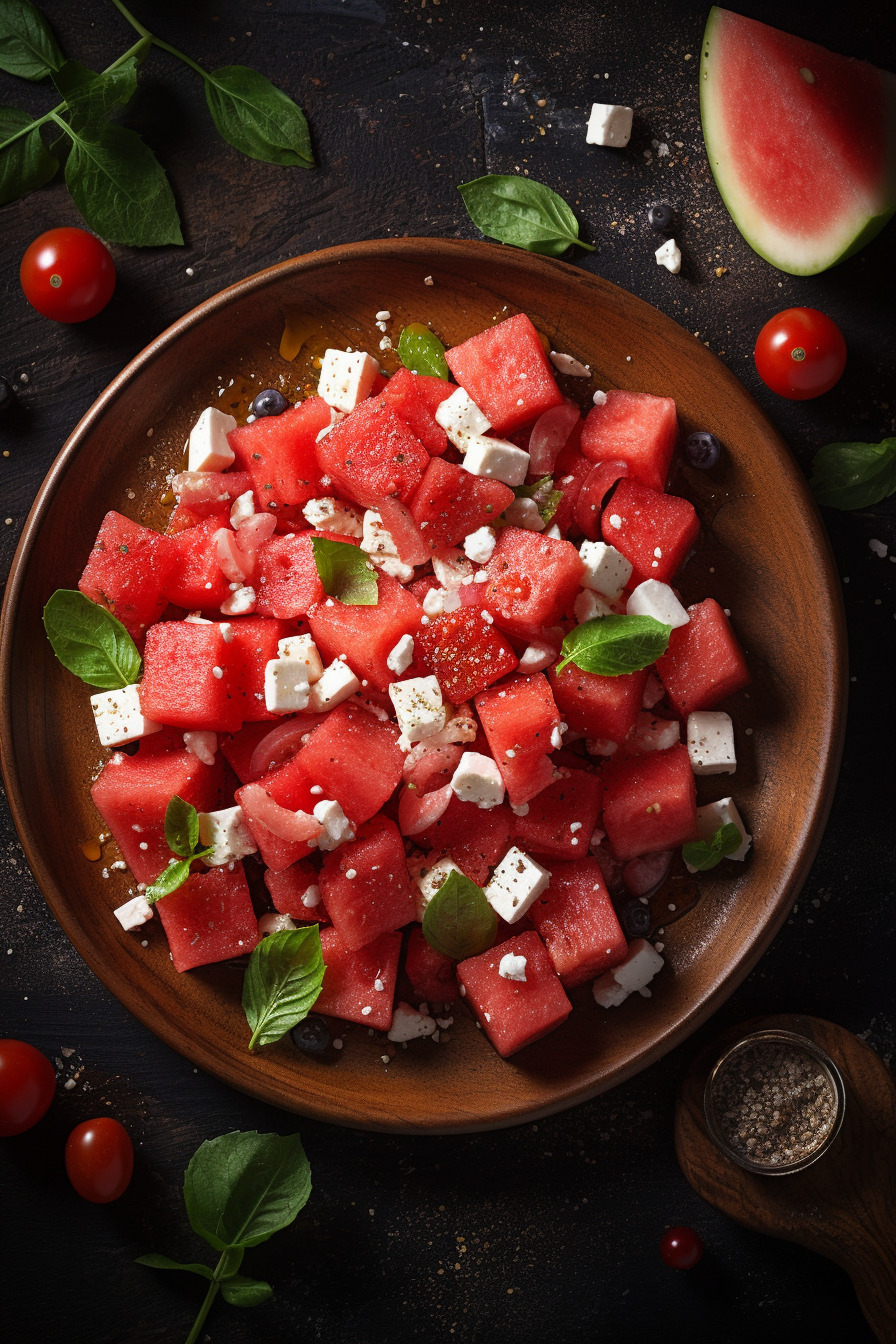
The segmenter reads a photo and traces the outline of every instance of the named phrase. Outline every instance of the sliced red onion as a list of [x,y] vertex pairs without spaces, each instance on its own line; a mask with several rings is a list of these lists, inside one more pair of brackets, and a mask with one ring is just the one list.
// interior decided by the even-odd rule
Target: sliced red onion
[[565,444],[574,426],[580,417],[579,409],[572,401],[566,400],[561,404],[546,411],[536,420],[530,435],[528,449],[530,456],[529,475],[538,478],[552,473],[558,455]]
[[424,794],[413,788],[404,787],[399,802],[398,815],[399,829],[404,836],[411,836],[420,834],[438,821],[446,810],[453,794],[450,783],[437,790]]
[[218,565],[228,580],[243,585],[250,576],[251,568],[247,563],[237,544],[237,534],[227,528],[219,528],[214,535],[215,549]]
[[266,735],[261,739],[255,748],[249,762],[249,773],[254,780],[263,775],[273,766],[277,766],[292,758],[300,748],[304,738],[327,716],[323,714],[307,714],[280,722]]
[[314,816],[301,810],[295,811],[282,806],[271,799],[260,784],[251,783],[244,786],[241,795],[242,806],[247,806],[253,820],[257,820],[278,838],[293,842],[310,842],[323,833],[324,827]]
[[251,577],[254,572],[259,550],[270,538],[276,530],[277,520],[273,514],[255,514],[241,523],[235,535],[236,550],[242,557],[244,566],[247,570],[247,577]]

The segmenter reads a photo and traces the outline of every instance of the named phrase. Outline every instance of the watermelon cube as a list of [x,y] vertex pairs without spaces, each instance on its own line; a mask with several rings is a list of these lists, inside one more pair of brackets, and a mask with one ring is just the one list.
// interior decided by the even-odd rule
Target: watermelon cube
[[179,510],[188,511],[194,515],[197,521],[202,517],[228,515],[233,502],[241,495],[252,488],[252,478],[248,472],[232,470],[224,472],[204,471],[189,471],[180,473],[172,482],[172,488],[178,500],[177,505],[169,520],[168,533],[182,529],[170,525]]
[[430,946],[418,925],[411,929],[405,956],[405,969],[416,999],[425,1001],[429,1004],[442,1004],[455,1001],[459,995],[454,961]]
[[416,918],[416,895],[405,861],[404,843],[396,825],[386,817],[380,816],[371,820],[358,830],[357,839],[345,843],[326,855],[320,875],[320,888],[329,916],[345,947],[354,950],[362,947],[384,932],[393,932]]
[[156,906],[167,937],[175,970],[181,972],[203,965],[223,961],[250,953],[259,941],[257,922],[242,865],[237,863],[194,875],[180,888],[161,899]]
[[591,408],[582,431],[581,452],[595,463],[617,460],[629,464],[631,476],[660,493],[664,490],[678,434],[676,409],[674,400],[644,393],[610,390],[603,405]]
[[679,744],[664,751],[607,764],[602,773],[604,799],[602,823],[616,859],[623,862],[644,854],[673,849],[698,837],[695,782],[686,746]]
[[291,917],[294,921],[330,923],[320,892],[318,872],[308,860],[300,860],[278,872],[269,869],[264,873],[265,882],[276,910]]
[[587,672],[569,663],[560,673],[553,666],[547,673],[558,709],[570,729],[592,738],[621,743],[636,723],[648,674],[647,670],[616,676],[605,676]]
[[636,582],[652,579],[669,583],[694,544],[699,533],[699,523],[695,510],[689,501],[656,491],[629,477],[619,481],[610,503],[604,511],[601,522],[603,540],[614,547],[632,563]]
[[509,526],[502,529],[493,553],[485,568],[489,580],[484,585],[484,602],[500,625],[511,633],[527,639],[536,638],[544,627],[555,625],[572,612],[573,604],[578,593],[583,572],[583,564],[577,548],[568,541],[548,538],[538,533]]
[[529,918],[542,938],[563,986],[572,988],[596,977],[624,960],[628,950],[626,938],[620,926],[596,859],[587,857],[577,862],[556,862],[552,864],[550,885],[529,910]]
[[313,732],[298,754],[296,762],[307,779],[322,788],[321,798],[337,800],[356,828],[375,815],[391,796],[401,780],[405,755],[397,745],[398,729],[393,723],[381,721],[362,708],[345,703],[333,709]]
[[451,857],[463,873],[478,885],[485,886],[492,869],[506,853],[515,827],[515,817],[506,803],[490,809],[482,809],[453,795],[439,820],[414,838],[423,848],[432,851],[430,857],[434,860]]
[[215,540],[216,534],[226,521],[221,515],[204,517],[196,526],[178,532],[170,538],[176,557],[176,564],[164,587],[164,595],[167,601],[187,610],[217,611],[231,593],[229,582],[220,567]]
[[379,498],[394,495],[407,504],[419,485],[430,459],[427,451],[390,404],[382,396],[365,400],[348,416],[337,424],[316,447],[321,471],[330,477],[343,497],[374,509]]
[[522,806],[553,782],[556,773],[548,755],[554,748],[552,738],[559,728],[561,720],[548,680],[541,672],[527,677],[519,677],[476,695],[475,705],[493,757],[501,772],[511,805]]
[[377,573],[378,600],[375,606],[348,605],[333,599],[320,601],[309,612],[310,630],[324,660],[328,662],[346,654],[351,668],[360,679],[369,681],[377,690],[385,691],[397,677],[388,665],[389,655],[404,635],[412,635],[416,640],[423,615],[423,608],[416,598],[395,579],[383,573]]
[[315,1004],[315,1012],[383,1031],[388,1031],[392,1021],[393,1005],[402,937],[399,932],[385,932],[361,949],[353,949],[345,946],[335,928],[323,928],[320,935],[326,969],[321,992]]
[[421,627],[415,636],[415,654],[437,678],[444,698],[455,706],[471,698],[518,666],[518,660],[509,643],[484,617],[481,609],[462,607],[431,620],[429,624]]
[[236,456],[237,461],[251,477],[258,510],[262,512],[302,504],[327,492],[320,485],[321,474],[316,451],[317,434],[331,423],[330,407],[319,397],[312,397],[276,416],[259,417],[254,422],[232,430],[227,439]]
[[460,543],[464,537],[482,527],[494,523],[515,498],[513,490],[500,481],[475,476],[454,464],[436,458],[431,461],[411,503],[411,512],[430,549],[440,551]]
[[694,711],[711,708],[723,699],[749,684],[750,676],[741,648],[722,609],[714,599],[707,599],[688,608],[689,623],[672,631],[666,653],[658,660],[657,667],[670,702],[682,717]]
[[605,461],[593,465],[581,483],[575,502],[574,511],[575,522],[579,530],[590,540],[597,540],[601,534],[601,517],[608,496],[619,479],[631,474],[628,465],[620,461]]
[[230,645],[225,639],[219,625],[169,620],[155,625],[147,632],[143,676],[140,686],[140,700],[144,715],[164,724],[183,728],[233,732],[242,725],[244,706]]
[[256,613],[262,616],[286,619],[295,619],[304,615],[325,596],[311,546],[312,531],[303,531],[296,534],[277,535],[261,546],[257,556],[254,586],[257,594]]
[[247,616],[230,623],[230,650],[232,674],[242,705],[241,713],[244,723],[283,718],[266,710],[265,693],[265,668],[267,661],[278,658],[278,642],[293,632],[294,627],[285,621],[266,619],[260,616]]
[[540,857],[567,859],[585,858],[599,816],[602,800],[601,782],[597,775],[581,769],[563,769],[561,778],[551,784],[529,802],[527,814],[517,818],[515,842],[524,850]]
[[161,614],[168,602],[165,587],[179,558],[172,540],[111,510],[104,518],[92,550],[78,584],[80,591],[97,604],[112,612],[136,640],[141,640],[146,630]]
[[505,435],[537,418],[542,412],[562,403],[563,397],[537,331],[527,315],[519,313],[476,335],[446,352],[446,360],[455,378],[489,419],[496,434]]
[[[491,1042],[501,1056],[506,1058],[563,1024],[572,1009],[547,950],[537,932],[529,931],[515,936],[484,953],[459,963],[457,973],[462,995],[473,1010]],[[506,978],[500,974],[501,961],[508,955],[525,958],[524,980]]]
[[439,456],[446,451],[448,441],[444,430],[437,424],[434,413],[440,403],[457,389],[446,380],[435,376],[416,374],[402,367],[389,380],[381,396],[381,400],[391,406],[432,456]]

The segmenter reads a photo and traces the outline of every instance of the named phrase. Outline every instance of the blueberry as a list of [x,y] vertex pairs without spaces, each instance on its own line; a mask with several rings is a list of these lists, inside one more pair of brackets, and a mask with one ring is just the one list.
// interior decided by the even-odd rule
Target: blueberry
[[721,456],[722,446],[718,438],[712,433],[705,431],[700,431],[692,434],[687,438],[684,449],[685,457],[688,463],[693,467],[703,470],[711,469],[717,464]]
[[648,212],[648,222],[651,228],[658,232],[664,232],[670,229],[673,219],[673,210],[667,203],[653,205]]
[[644,904],[639,900],[633,900],[624,906],[621,913],[623,929],[629,938],[644,937],[648,934],[651,926],[651,915],[649,906]]
[[257,417],[277,416],[283,413],[290,405],[287,399],[278,389],[266,389],[258,394],[253,401],[250,410]]
[[327,1050],[331,1042],[331,1036],[328,1024],[324,1018],[315,1014],[310,1014],[291,1030],[291,1038],[297,1049],[310,1054],[321,1054]]
[[15,395],[12,386],[6,378],[0,376],[0,415],[9,410],[15,401]]

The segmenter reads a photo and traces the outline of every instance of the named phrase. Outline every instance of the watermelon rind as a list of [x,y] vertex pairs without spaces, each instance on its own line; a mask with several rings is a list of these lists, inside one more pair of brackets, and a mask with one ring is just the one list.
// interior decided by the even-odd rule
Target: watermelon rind
[[[814,275],[842,262],[868,244],[896,212],[896,77],[867,64],[833,54],[808,41],[792,37],[716,6],[710,10],[702,42],[699,83],[701,120],[708,160],[719,191],[735,225],[752,249],[777,269],[795,275]],[[762,133],[775,113],[792,114],[793,136],[789,150],[796,173],[804,143],[797,123],[815,94],[798,83],[801,67],[810,70],[823,62],[828,76],[816,89],[822,98],[837,69],[862,74],[862,105],[849,108],[856,123],[885,124],[877,182],[850,181],[846,157],[832,146],[828,162],[821,161],[806,186],[805,213],[798,226],[784,226],[763,206],[749,180],[750,164],[762,161]],[[780,104],[774,109],[757,97],[749,108],[737,108],[753,120],[744,137],[744,117],[734,132],[730,89],[725,88],[724,59],[738,42],[748,42],[754,69],[768,75],[780,60]],[[831,208],[831,201],[844,194],[844,181],[849,185],[852,202],[838,211]],[[765,33],[771,40],[766,51],[759,50]],[[781,60],[780,43],[788,47],[787,62]],[[776,165],[787,174],[788,163]]]

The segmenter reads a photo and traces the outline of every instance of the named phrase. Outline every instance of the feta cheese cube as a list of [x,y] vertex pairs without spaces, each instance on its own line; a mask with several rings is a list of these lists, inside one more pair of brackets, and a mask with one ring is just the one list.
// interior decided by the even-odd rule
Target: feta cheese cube
[[579,551],[584,567],[584,571],[580,583],[583,588],[597,592],[613,602],[619,598],[632,573],[632,564],[613,547],[602,542],[586,540],[581,543]]
[[700,711],[689,714],[687,721],[687,748],[694,775],[711,775],[734,772],[736,768],[736,759],[732,719],[727,713],[715,711]]
[[462,801],[475,803],[480,809],[490,809],[502,803],[506,787],[497,765],[491,757],[475,752],[464,752],[450,781],[453,792]]
[[318,393],[329,406],[346,413],[352,411],[369,393],[375,377],[379,372],[378,362],[365,352],[327,349],[322,360],[318,388]]
[[200,842],[204,846],[212,846],[212,852],[202,860],[209,867],[222,866],[256,852],[257,847],[239,805],[208,813],[200,812],[198,817]]
[[363,533],[362,515],[355,509],[331,497],[321,497],[308,501],[302,508],[303,515],[311,527],[340,534],[361,537]]
[[506,440],[491,439],[478,435],[465,435],[461,466],[475,476],[497,479],[512,487],[523,485],[529,467],[530,455]]
[[414,567],[404,563],[400,558],[392,534],[384,527],[380,514],[373,510],[367,510],[363,518],[361,548],[368,555],[373,565],[402,583],[409,583],[414,578]]
[[435,412],[435,420],[445,431],[450,441],[463,452],[466,446],[457,439],[463,440],[465,436],[485,434],[491,427],[491,423],[482,411],[463,388],[457,388],[450,396],[440,403]]
[[520,657],[519,664],[519,671],[528,674],[543,670],[552,664],[559,656],[556,647],[540,641],[533,641],[524,651]]
[[[736,806],[732,798],[728,797],[697,808],[697,826],[699,839],[709,843],[720,828],[727,824],[734,824],[742,834],[743,842],[738,849],[725,856],[729,860],[744,861],[752,842],[752,835],[748,832]],[[691,873],[698,871],[686,864]]]
[[299,661],[305,664],[309,683],[313,684],[319,680],[323,673],[323,664],[318,650],[313,638],[310,634],[291,635],[278,641],[278,653],[281,658]]
[[236,428],[236,418],[210,406],[202,412],[190,432],[187,449],[189,471],[208,471],[221,472],[232,466],[235,460],[235,453],[228,443],[227,434]]
[[682,254],[674,239],[670,238],[655,251],[655,257],[658,265],[663,266],[673,274],[679,273],[681,268]]
[[523,982],[527,981],[525,971],[527,960],[525,956],[508,953],[503,956],[499,964],[498,973],[503,978]]
[[124,930],[130,931],[141,927],[154,916],[153,908],[142,894],[133,898],[114,910],[114,915]]
[[214,764],[218,743],[217,733],[209,730],[194,730],[183,733],[184,746],[203,763],[210,766]]
[[457,589],[447,590],[443,588],[432,588],[425,594],[422,605],[425,614],[431,618],[457,609],[462,605]]
[[664,583],[651,579],[643,582],[636,587],[629,596],[626,609],[628,614],[649,616],[675,629],[688,624],[690,620],[689,615],[677,598],[671,587]]
[[230,510],[230,522],[233,529],[238,530],[240,526],[256,513],[254,493],[251,489],[237,497]]
[[486,526],[482,526],[464,538],[463,545],[464,553],[469,560],[479,564],[485,564],[490,559],[496,545],[496,534],[493,528]]
[[413,743],[436,734],[445,726],[446,713],[438,681],[435,676],[427,676],[389,684],[388,690],[402,734],[398,744],[406,751]]
[[408,863],[409,872],[417,887],[417,919],[422,922],[424,912],[426,907],[446,880],[451,872],[462,872],[457,864],[448,855],[431,864],[428,859],[421,857]]
[[646,987],[664,964],[664,960],[651,944],[643,939],[635,939],[630,943],[628,954],[624,961],[595,980],[593,986],[593,996],[598,1004],[606,1008],[619,1005],[632,993],[637,991],[645,997],[650,997],[650,992]]
[[613,609],[608,602],[595,592],[589,589],[583,589],[577,596],[574,603],[574,614],[579,625],[594,619],[613,614]]
[[304,710],[308,705],[311,690],[307,664],[302,660],[282,656],[266,662],[264,681],[265,707],[269,713],[288,714]]
[[[354,840],[355,834],[352,825],[338,802],[333,800],[323,800],[316,804],[313,810],[314,817],[324,827],[324,831],[317,839],[317,847],[323,851],[332,851],[342,843]],[[305,893],[306,897],[311,889],[310,887]]]
[[632,129],[633,109],[627,106],[593,103],[591,109],[586,132],[586,143],[609,147],[625,147],[629,142]]
[[546,525],[536,502],[533,498],[521,497],[514,500],[504,511],[504,517],[508,523],[525,530],[540,532],[545,530]]
[[498,915],[508,923],[514,923],[525,915],[534,902],[547,888],[552,874],[517,847],[512,846],[494,871],[484,890],[486,897]]
[[118,746],[150,735],[161,730],[163,725],[143,715],[140,705],[138,686],[134,684],[120,689],[101,692],[91,696],[90,701],[100,741],[103,746]]
[[421,1013],[404,1002],[399,1002],[395,1007],[391,1026],[387,1034],[389,1040],[395,1042],[403,1042],[423,1037],[432,1036],[436,1029],[436,1021],[431,1017]]
[[317,681],[312,684],[306,708],[311,712],[318,713],[331,709],[345,701],[361,689],[361,682],[343,660],[337,659],[328,666]]
[[255,609],[257,598],[255,590],[252,586],[245,585],[234,588],[229,597],[220,605],[220,610],[224,615],[236,616],[251,613]]
[[388,669],[397,675],[401,675],[410,665],[414,656],[414,640],[410,634],[405,634],[399,640],[388,655],[386,661]]

